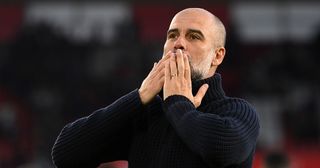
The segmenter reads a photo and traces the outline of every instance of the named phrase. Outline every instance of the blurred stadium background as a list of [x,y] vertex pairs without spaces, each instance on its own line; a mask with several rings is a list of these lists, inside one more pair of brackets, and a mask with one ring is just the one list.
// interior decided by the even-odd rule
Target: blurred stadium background
[[203,7],[220,17],[227,29],[227,55],[223,64],[217,71],[222,74],[225,91],[230,96],[236,96],[248,99],[256,108],[259,113],[262,126],[254,162],[254,168],[261,168],[271,153],[283,153],[288,158],[292,168],[319,168],[320,164],[320,58],[317,52],[320,46],[320,2],[312,1],[223,1],[213,2],[204,0],[200,1],[157,1],[152,3],[147,1],[138,1],[134,3],[129,1],[84,1],[70,0],[66,2],[58,1],[30,1],[13,3],[8,1],[0,2],[0,168],[46,168],[53,167],[50,155],[51,148],[59,132],[66,123],[89,114],[96,109],[107,105],[124,94],[138,87],[151,68],[154,61],[160,59],[167,29],[171,19],[176,12],[187,7]]

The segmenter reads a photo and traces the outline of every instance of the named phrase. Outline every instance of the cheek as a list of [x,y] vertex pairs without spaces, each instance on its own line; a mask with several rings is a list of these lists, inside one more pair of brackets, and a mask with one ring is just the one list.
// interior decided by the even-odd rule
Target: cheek
[[163,47],[164,54],[170,51],[171,50],[171,46],[169,42],[167,40],[164,45],[164,49]]
[[191,62],[195,65],[199,64],[202,60],[204,60],[207,55],[208,55],[207,52],[208,54],[207,50],[203,49],[205,48],[199,47],[192,47],[194,48],[190,49],[190,52],[189,50],[191,57]]

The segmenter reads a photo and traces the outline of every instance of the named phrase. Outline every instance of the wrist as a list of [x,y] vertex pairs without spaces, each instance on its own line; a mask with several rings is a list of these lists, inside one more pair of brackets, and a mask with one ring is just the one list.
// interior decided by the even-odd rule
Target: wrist
[[139,88],[138,91],[140,99],[143,105],[146,105],[148,102],[146,97],[146,93],[145,89],[143,89]]

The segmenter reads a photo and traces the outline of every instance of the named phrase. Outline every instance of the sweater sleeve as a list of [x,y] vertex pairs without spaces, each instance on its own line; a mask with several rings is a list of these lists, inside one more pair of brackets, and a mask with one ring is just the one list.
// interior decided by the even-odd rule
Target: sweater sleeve
[[52,149],[52,158],[55,165],[59,168],[68,167],[75,167],[79,168],[84,167],[97,167],[102,162],[117,160],[127,159],[129,144],[130,146],[130,137],[131,131],[130,122],[133,116],[142,110],[143,106],[142,106],[138,91],[135,90],[130,93],[120,98],[110,105],[94,112],[90,115],[79,119],[74,122],[68,124],[63,128]]
[[190,100],[183,96],[175,95],[167,98],[164,102],[164,111],[169,121],[184,143],[194,152],[201,156],[205,162],[213,167],[223,167],[234,164],[238,164],[246,160],[255,149],[256,141],[259,131],[259,121],[255,110],[245,101],[241,99],[231,99],[224,100],[217,106],[211,106],[205,109],[213,110],[204,112],[198,111]]

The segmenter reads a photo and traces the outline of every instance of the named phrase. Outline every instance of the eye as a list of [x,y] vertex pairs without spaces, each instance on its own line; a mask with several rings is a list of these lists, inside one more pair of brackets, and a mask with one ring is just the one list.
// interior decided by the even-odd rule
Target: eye
[[190,33],[189,36],[190,39],[193,40],[200,40],[201,38],[198,34],[194,33]]
[[174,39],[178,37],[177,33],[170,33],[167,35],[167,39]]

